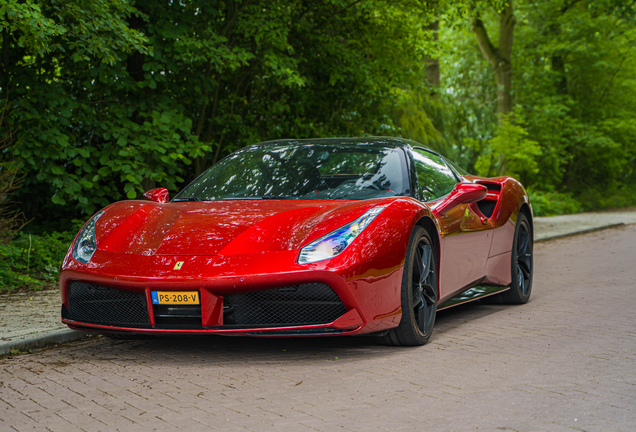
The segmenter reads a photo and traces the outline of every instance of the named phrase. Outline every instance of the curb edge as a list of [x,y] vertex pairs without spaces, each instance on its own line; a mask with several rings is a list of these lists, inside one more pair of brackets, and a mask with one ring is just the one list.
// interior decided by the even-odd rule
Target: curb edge
[[614,228],[626,225],[625,223],[621,222],[617,223],[611,224],[572,232],[568,233],[555,235],[533,240],[535,243],[542,242],[564,238],[593,232],[608,229]]
[[53,331],[27,339],[2,343],[0,343],[0,356],[10,354],[11,350],[16,350],[24,351],[29,349],[42,347],[55,344],[61,344],[78,340],[79,340],[91,333],[87,332],[67,329],[63,329]]

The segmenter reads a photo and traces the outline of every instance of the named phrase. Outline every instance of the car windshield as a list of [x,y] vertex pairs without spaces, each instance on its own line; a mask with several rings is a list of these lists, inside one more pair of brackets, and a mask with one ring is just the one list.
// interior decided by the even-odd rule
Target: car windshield
[[408,191],[403,152],[393,147],[347,143],[329,144],[289,142],[254,146],[233,153],[209,169],[179,193],[173,201],[191,201],[249,199],[303,199],[354,200],[403,195]]

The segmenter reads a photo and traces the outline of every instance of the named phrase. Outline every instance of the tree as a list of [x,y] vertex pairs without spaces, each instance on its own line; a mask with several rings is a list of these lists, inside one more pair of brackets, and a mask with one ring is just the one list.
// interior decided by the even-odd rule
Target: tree
[[173,191],[233,150],[262,140],[290,137],[298,138],[340,135],[395,134],[397,130],[389,115],[396,102],[395,86],[413,81],[422,72],[423,54],[420,45],[422,8],[418,1],[346,0],[277,0],[175,1],[167,0],[45,0],[34,3],[12,0],[13,4],[28,5],[37,18],[17,18],[2,8],[9,30],[3,33],[10,69],[2,89],[10,93],[7,125],[17,132],[9,151],[28,175],[18,193],[28,216],[43,214],[55,221],[91,213],[114,200],[137,197],[146,189],[161,185]]
[[498,46],[494,46],[488,33],[481,17],[481,12],[476,8],[471,19],[472,25],[472,29],[477,39],[481,52],[494,69],[498,90],[498,113],[502,118],[511,114],[513,109],[513,78],[512,51],[516,18],[514,14],[513,0],[507,0],[503,5],[497,4],[491,6],[496,8],[499,18],[499,35]]

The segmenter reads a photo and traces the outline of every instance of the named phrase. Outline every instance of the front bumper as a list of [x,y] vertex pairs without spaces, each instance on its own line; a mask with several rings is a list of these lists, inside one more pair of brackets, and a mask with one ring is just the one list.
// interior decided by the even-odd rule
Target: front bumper
[[[201,256],[179,257],[136,256],[98,252],[88,266],[70,260],[65,262],[60,280],[63,304],[62,309],[62,321],[73,329],[106,333],[169,334],[210,334],[264,336],[311,336],[348,335],[382,331],[397,325],[401,314],[400,305],[386,300],[394,297],[383,295],[382,306],[373,306],[374,293],[390,291],[400,276],[395,268],[387,275],[369,274],[360,279],[360,269],[358,265],[337,267],[332,263],[320,263],[304,266],[295,263],[296,252],[284,251],[257,256],[205,257]],[[342,313],[328,322],[306,324],[301,322],[279,324],[232,325],[228,320],[226,299],[245,293],[264,292],[303,284],[323,284],[331,288],[343,305]],[[69,308],[69,284],[78,281],[111,289],[134,293],[143,300],[147,321],[143,323],[126,323],[78,319]],[[151,298],[151,291],[198,291],[200,298],[200,311],[195,320],[189,319],[186,324],[174,319],[172,327],[161,320]],[[173,269],[177,261],[184,262],[181,272]]]

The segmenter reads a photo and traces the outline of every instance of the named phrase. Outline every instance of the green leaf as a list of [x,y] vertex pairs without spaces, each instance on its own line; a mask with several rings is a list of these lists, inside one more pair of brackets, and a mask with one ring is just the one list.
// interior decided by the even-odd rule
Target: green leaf
[[66,203],[66,201],[64,199],[57,195],[54,195],[51,199],[52,202],[59,205],[65,205]]

